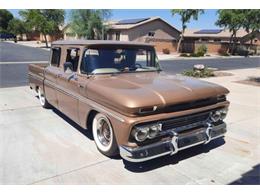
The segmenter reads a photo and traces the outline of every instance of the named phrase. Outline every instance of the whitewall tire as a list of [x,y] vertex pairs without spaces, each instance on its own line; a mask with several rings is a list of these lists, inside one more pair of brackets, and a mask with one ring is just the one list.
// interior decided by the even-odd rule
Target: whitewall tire
[[38,95],[41,106],[45,108],[49,108],[50,106],[50,105],[45,97],[45,95],[41,88],[38,88]]
[[112,126],[108,118],[104,115],[100,113],[96,114],[93,120],[92,127],[93,135],[95,143],[99,151],[103,154],[107,156],[116,156],[114,155],[118,154],[118,148],[114,133]]

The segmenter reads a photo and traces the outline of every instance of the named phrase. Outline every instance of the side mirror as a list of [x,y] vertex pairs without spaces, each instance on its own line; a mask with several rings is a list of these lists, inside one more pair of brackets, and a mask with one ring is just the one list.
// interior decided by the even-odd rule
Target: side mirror
[[73,72],[73,66],[71,62],[65,62],[64,65],[64,72],[68,72],[69,73]]

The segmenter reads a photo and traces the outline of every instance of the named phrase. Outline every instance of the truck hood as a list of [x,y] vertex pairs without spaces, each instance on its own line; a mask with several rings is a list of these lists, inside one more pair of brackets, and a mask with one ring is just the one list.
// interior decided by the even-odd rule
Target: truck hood
[[130,115],[138,113],[140,109],[154,107],[163,108],[177,104],[199,100],[218,96],[226,94],[230,91],[219,85],[187,77],[176,75],[168,75],[162,72],[161,73],[153,72],[148,72],[144,73],[126,73],[111,75],[106,75],[94,76],[87,86],[87,94],[88,98],[123,114]]

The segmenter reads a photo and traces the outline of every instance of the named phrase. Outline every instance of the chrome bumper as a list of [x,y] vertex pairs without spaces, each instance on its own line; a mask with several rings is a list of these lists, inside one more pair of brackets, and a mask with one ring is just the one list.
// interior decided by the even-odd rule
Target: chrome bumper
[[217,126],[213,126],[208,123],[206,127],[199,128],[193,131],[197,133],[193,133],[186,135],[178,134],[173,129],[170,133],[172,138],[168,140],[159,142],[144,146],[133,148],[121,145],[119,148],[121,157],[126,160],[132,162],[141,162],[149,160],[166,155],[171,155],[175,154],[179,151],[195,146],[201,144],[207,144],[212,140],[221,137],[223,137],[226,132],[226,125],[227,124],[223,123]]

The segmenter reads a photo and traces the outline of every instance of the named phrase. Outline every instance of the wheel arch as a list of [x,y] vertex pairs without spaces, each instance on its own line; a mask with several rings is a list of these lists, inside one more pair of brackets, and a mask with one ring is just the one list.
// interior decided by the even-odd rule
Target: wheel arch
[[97,113],[99,113],[99,112],[93,109],[91,110],[90,110],[87,116],[86,123],[87,130],[93,131],[92,130],[92,123],[94,118]]

